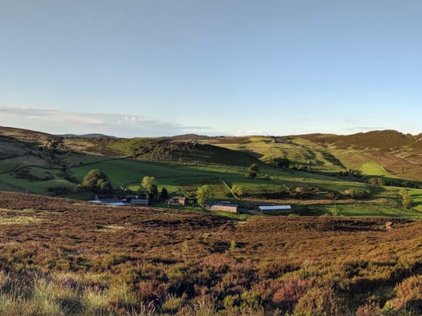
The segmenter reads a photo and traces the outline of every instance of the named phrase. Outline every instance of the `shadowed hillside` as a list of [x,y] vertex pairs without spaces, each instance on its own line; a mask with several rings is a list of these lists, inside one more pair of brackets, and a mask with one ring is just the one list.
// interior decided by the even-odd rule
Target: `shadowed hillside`
[[41,143],[45,140],[51,138],[55,138],[57,137],[50,134],[34,131],[22,129],[6,127],[1,127],[0,125],[0,136],[4,138],[16,139],[17,140],[29,143]]
[[211,163],[233,165],[245,166],[258,161],[253,157],[244,151],[236,151],[207,144],[200,143],[195,140],[187,140],[184,137],[180,138],[145,138],[123,139],[107,139],[93,140],[93,146],[88,150],[102,154],[108,154],[120,156],[126,156],[138,159],[160,161],[169,161],[191,163],[189,162],[206,163]]

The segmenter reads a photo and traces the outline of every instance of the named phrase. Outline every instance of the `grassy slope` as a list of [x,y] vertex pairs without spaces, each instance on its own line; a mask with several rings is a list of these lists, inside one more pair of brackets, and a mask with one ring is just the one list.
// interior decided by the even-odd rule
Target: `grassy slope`
[[312,170],[337,172],[341,170],[341,167],[328,160],[324,155],[327,151],[322,147],[303,138],[297,137],[293,139],[291,138],[283,138],[279,139],[272,137],[250,137],[242,140],[242,142],[236,142],[236,140],[230,139],[206,140],[214,145],[235,150],[240,150],[250,152],[254,154],[260,158],[260,160],[266,163],[272,163],[274,159],[281,158],[287,158],[294,164],[310,167]]
[[324,135],[307,135],[277,138],[273,137],[244,137],[238,140],[234,138],[226,138],[208,139],[204,141],[221,147],[246,151],[256,155],[262,161],[266,163],[272,163],[275,158],[286,158],[290,160],[291,164],[314,171],[329,172],[337,172],[347,169],[356,169],[369,176],[380,176],[392,178],[404,178],[416,180],[422,180],[422,145],[415,137],[389,131],[360,134],[348,136]]
[[[164,186],[171,192],[194,192],[199,184],[213,184],[219,198],[227,198],[228,193],[222,181],[231,185],[240,185],[247,191],[256,193],[279,190],[284,187],[309,186],[317,187],[323,190],[342,192],[351,189],[374,189],[366,184],[330,175],[341,170],[341,163],[346,168],[359,167],[366,175],[393,176],[383,165],[369,158],[370,154],[355,144],[343,142],[341,146],[332,136],[307,136],[282,138],[266,137],[220,138],[199,138],[194,141],[210,143],[218,147],[196,146],[185,148],[180,139],[166,139],[164,144],[162,139],[153,139],[154,144],[160,144],[159,153],[166,153],[168,142],[172,144],[170,153],[177,163],[171,161],[151,162],[142,160],[124,159],[81,153],[68,152],[56,154],[53,159],[38,149],[38,145],[33,143],[39,137],[45,139],[52,136],[44,134],[27,135],[21,130],[7,130],[7,137],[0,137],[0,189],[33,192],[47,195],[49,188],[58,186],[74,188],[75,184],[68,181],[62,169],[64,165],[69,175],[81,180],[88,170],[99,168],[105,171],[111,179],[114,187],[126,186],[134,190],[138,189],[140,180],[144,175],[152,175],[158,179],[160,188]],[[121,139],[87,139],[69,138],[64,141],[65,146],[87,150],[101,144],[95,148],[104,154],[114,152],[121,156],[127,155],[134,144],[146,139],[125,140]],[[267,175],[255,180],[243,176],[246,170],[245,166],[254,161],[254,156],[265,162],[269,162],[278,157],[287,157],[297,165],[305,165],[318,173],[276,169],[270,165],[261,164],[261,175]],[[366,209],[360,205],[341,212],[345,215],[385,214],[381,207],[368,201]],[[386,197],[382,196],[386,190],[379,190],[373,198],[397,201],[399,189],[387,189],[392,193]],[[26,166],[30,174],[41,180],[26,180],[17,178],[16,171]],[[422,201],[416,189],[412,194],[416,210],[422,210]],[[331,202],[327,201],[328,207],[314,210],[316,214],[331,212]],[[385,212],[402,214],[400,210],[394,210],[395,205]],[[190,143],[187,135],[182,141]],[[332,161],[332,157],[338,158],[341,162]],[[378,152],[386,149],[377,148]]]
[[362,133],[347,136],[329,135],[310,135],[302,136],[320,146],[324,146],[337,157],[349,168],[359,169],[366,173],[378,175],[385,175],[422,181],[422,142],[420,137],[402,134],[395,131],[374,131],[376,132]]
[[312,215],[324,215],[326,214],[339,217],[365,217],[369,216],[382,217],[405,218],[414,219],[422,219],[422,213],[416,210],[406,210],[398,206],[391,206],[381,205],[366,203],[356,203],[352,204],[345,205],[333,204],[329,204],[316,206],[312,208],[309,214]]
[[[247,191],[258,193],[278,190],[286,186],[293,188],[297,186],[315,186],[327,190],[343,191],[351,189],[375,189],[364,183],[349,181],[342,178],[289,170],[278,170],[274,168],[266,168],[261,171],[269,175],[269,179],[264,178],[252,179],[245,177],[238,168],[228,169],[224,172],[218,172],[218,166],[211,167],[179,166],[168,166],[160,164],[136,161],[118,160],[120,161],[106,161],[94,165],[73,168],[72,171],[80,180],[90,168],[99,168],[106,171],[110,177],[115,187],[125,184],[131,184],[127,187],[133,190],[138,190],[141,177],[151,174],[157,178],[160,188],[165,187],[171,192],[194,192],[199,184],[209,184],[213,186],[218,198],[226,199],[230,196],[222,183],[222,179],[229,185],[240,185]],[[385,216],[415,218],[422,218],[422,213],[403,209],[395,203],[387,201],[397,201],[400,188],[389,188],[386,192],[382,190],[374,196],[379,200],[361,202],[356,204],[352,201],[340,207],[339,216]],[[307,207],[313,215],[332,214],[333,201],[325,201],[326,205],[312,206],[311,200]],[[414,200],[417,207],[422,201]],[[293,204],[302,202],[297,201]]]
[[409,193],[412,199],[413,204],[414,202],[415,209],[422,213],[422,190],[418,189],[411,189]]
[[362,164],[359,169],[361,170],[363,174],[367,175],[380,176],[391,176],[385,169],[383,166],[375,162],[367,162],[363,164]]

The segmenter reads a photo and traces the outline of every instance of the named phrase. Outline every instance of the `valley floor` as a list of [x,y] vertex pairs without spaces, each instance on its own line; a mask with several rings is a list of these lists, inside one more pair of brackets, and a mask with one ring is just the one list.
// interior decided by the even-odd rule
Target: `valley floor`
[[385,224],[389,219],[380,218],[292,217],[251,217],[242,221],[183,211],[147,208],[110,208],[90,205],[83,202],[17,193],[0,193],[0,314],[40,315],[97,314],[105,315],[146,314],[214,315],[259,314],[265,313],[306,315],[313,313],[317,315],[421,315],[422,308],[422,222],[399,219],[393,220],[393,229],[387,230]]

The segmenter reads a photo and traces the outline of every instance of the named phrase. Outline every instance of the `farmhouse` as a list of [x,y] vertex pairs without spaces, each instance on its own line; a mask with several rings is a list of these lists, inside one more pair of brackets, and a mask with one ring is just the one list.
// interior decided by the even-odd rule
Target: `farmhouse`
[[168,200],[168,204],[179,205],[187,205],[188,201],[189,200],[185,197],[172,197],[172,198]]
[[283,211],[288,212],[292,210],[292,207],[289,205],[271,205],[267,206],[259,206],[258,208],[261,213],[268,213],[277,212],[281,212]]
[[216,204],[211,204],[209,208],[212,211],[220,211],[233,213],[237,213],[239,209],[239,205],[235,204],[227,203],[214,203]]

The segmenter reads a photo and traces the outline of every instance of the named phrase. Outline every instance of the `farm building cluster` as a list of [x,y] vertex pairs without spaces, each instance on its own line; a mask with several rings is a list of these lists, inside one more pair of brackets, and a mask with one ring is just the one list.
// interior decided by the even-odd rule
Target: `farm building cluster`
[[[119,198],[115,196],[105,195],[96,195],[94,200],[88,201],[93,204],[112,206],[148,206],[151,204],[151,200],[144,196],[134,195],[128,195],[123,198]],[[197,205],[197,200],[193,198],[181,197],[172,197],[166,201],[167,205],[184,205],[182,206],[191,205]]]
[[[254,209],[247,208],[249,209],[244,208],[240,205],[229,201],[213,201],[208,204],[205,209],[212,212],[243,213],[263,214],[280,213],[288,213],[292,211],[292,207],[289,205],[263,205],[252,208]],[[118,198],[114,196],[105,196],[97,195],[94,200],[88,201],[93,204],[112,206],[149,206],[151,202],[148,198],[135,195],[129,195],[124,198]],[[165,203],[169,206],[197,206],[197,198],[190,198],[182,196],[170,197]]]
[[115,196],[105,195],[96,195],[95,199],[88,202],[94,204],[110,206],[148,206],[150,203],[149,199],[135,195],[129,195],[124,198],[119,198]]
[[210,204],[207,209],[211,211],[227,212],[232,213],[250,213],[259,215],[260,214],[268,214],[289,213],[292,211],[292,207],[289,205],[265,205],[246,209],[241,207],[240,205],[225,201]]

